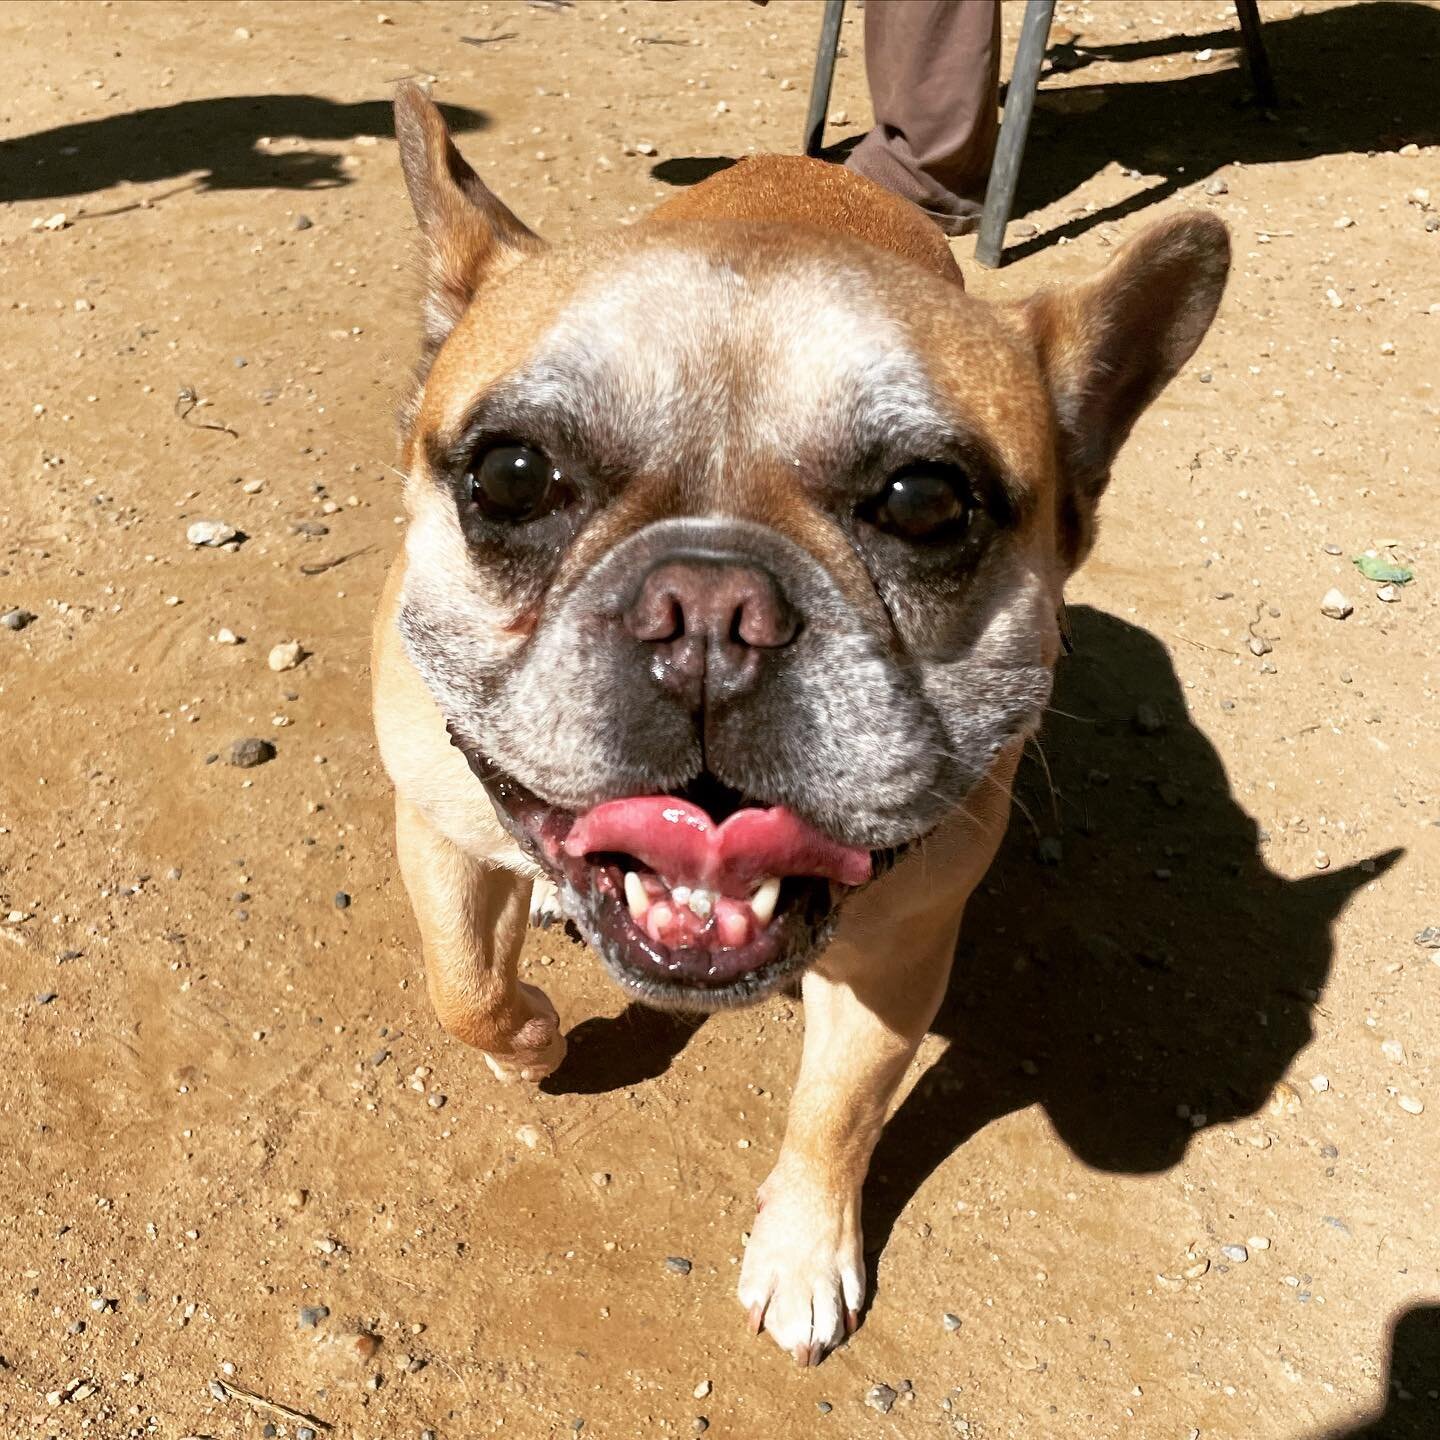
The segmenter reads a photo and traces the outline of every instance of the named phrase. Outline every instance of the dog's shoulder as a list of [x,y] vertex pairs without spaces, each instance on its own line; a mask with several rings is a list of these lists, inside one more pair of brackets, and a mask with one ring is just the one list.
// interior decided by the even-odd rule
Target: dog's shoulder
[[950,282],[963,286],[962,276],[941,230],[917,207],[851,170],[808,157],[760,155],[747,157],[659,205],[648,218],[656,222],[702,220],[791,223],[842,234],[909,259]]

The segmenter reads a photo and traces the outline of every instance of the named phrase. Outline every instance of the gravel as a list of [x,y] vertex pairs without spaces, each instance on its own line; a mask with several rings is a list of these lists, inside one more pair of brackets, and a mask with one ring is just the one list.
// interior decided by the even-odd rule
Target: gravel
[[34,613],[15,607],[0,615],[0,624],[9,630],[18,632],[26,628],[38,618]]
[[1249,1253],[1245,1245],[1237,1244],[1229,1244],[1221,1247],[1221,1254],[1228,1260],[1236,1264],[1245,1264],[1249,1258]]
[[277,753],[275,745],[267,739],[256,737],[248,737],[234,741],[229,748],[226,759],[230,765],[240,768],[253,768],[274,759]]
[[689,1258],[678,1256],[667,1256],[664,1263],[667,1269],[673,1273],[681,1275],[689,1275],[693,1268],[693,1263]]
[[1327,617],[1338,620],[1343,620],[1353,612],[1353,606],[1342,592],[1337,588],[1332,587],[1324,595],[1321,602],[1321,613]]
[[302,1329],[312,1329],[318,1327],[330,1314],[329,1308],[322,1304],[300,1307],[298,1314],[298,1326]]
[[961,1328],[963,1321],[959,1316],[951,1312],[945,1312],[942,1317],[942,1322],[944,1329],[948,1332],[953,1332],[957,1331]]

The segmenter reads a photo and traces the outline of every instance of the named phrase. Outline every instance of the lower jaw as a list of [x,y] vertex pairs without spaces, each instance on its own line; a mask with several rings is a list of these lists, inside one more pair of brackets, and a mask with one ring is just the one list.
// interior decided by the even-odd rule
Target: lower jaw
[[805,882],[800,904],[786,907],[760,935],[740,948],[705,950],[671,950],[653,941],[632,919],[622,900],[609,892],[616,887],[578,883],[564,872],[555,876],[565,914],[571,917],[612,978],[627,992],[654,1008],[710,1012],[752,1004],[792,984],[822,951],[834,930],[838,910],[827,882]]

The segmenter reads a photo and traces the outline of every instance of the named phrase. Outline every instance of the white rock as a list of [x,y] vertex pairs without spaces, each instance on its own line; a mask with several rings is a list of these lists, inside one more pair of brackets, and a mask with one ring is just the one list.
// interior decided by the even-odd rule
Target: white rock
[[1353,613],[1353,606],[1339,589],[1332,587],[1323,596],[1321,604],[1321,611],[1323,615],[1333,619],[1343,619]]
[[267,665],[273,671],[278,673],[296,668],[304,657],[305,653],[298,641],[278,643],[271,649],[267,658]]
[[186,537],[190,545],[198,547],[219,547],[236,538],[238,531],[223,521],[213,520],[194,521],[187,529]]
[[43,223],[42,228],[48,231],[58,231],[68,227],[69,223],[68,216],[63,212],[57,212],[46,219]]
[[526,1124],[518,1128],[515,1133],[515,1138],[529,1149],[536,1149],[543,1137],[543,1133],[537,1126]]
[[1330,1082],[1328,1077],[1323,1074],[1318,1074],[1310,1078],[1310,1087],[1317,1093],[1322,1093],[1327,1092],[1330,1088]]
[[241,637],[228,627],[221,627],[214,636],[215,643],[226,645],[237,645],[241,643]]
[[645,156],[654,156],[658,153],[657,148],[653,143],[647,142],[640,142],[635,145],[635,151],[638,155]]
[[1393,584],[1386,584],[1376,591],[1377,598],[1385,603],[1397,603],[1401,597],[1399,588]]
[[712,1391],[712,1383],[708,1378],[699,1382],[693,1389],[692,1394],[695,1399],[703,1399],[709,1396]]
[[1394,1064],[1403,1065],[1407,1063],[1407,1058],[1405,1048],[1402,1042],[1397,1039],[1391,1038],[1383,1042],[1380,1047],[1383,1055]]
[[1423,1113],[1425,1107],[1423,1101],[1415,1097],[1401,1094],[1397,1099],[1397,1103],[1402,1110],[1409,1114],[1418,1116]]

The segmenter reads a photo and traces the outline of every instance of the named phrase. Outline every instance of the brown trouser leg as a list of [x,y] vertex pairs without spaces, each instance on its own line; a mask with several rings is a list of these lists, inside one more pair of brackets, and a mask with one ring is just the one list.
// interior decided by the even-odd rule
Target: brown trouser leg
[[864,39],[866,68],[876,124],[850,156],[848,166],[920,206],[952,236],[977,228],[998,131],[997,109],[1000,41],[1000,0],[869,0],[865,8]]

